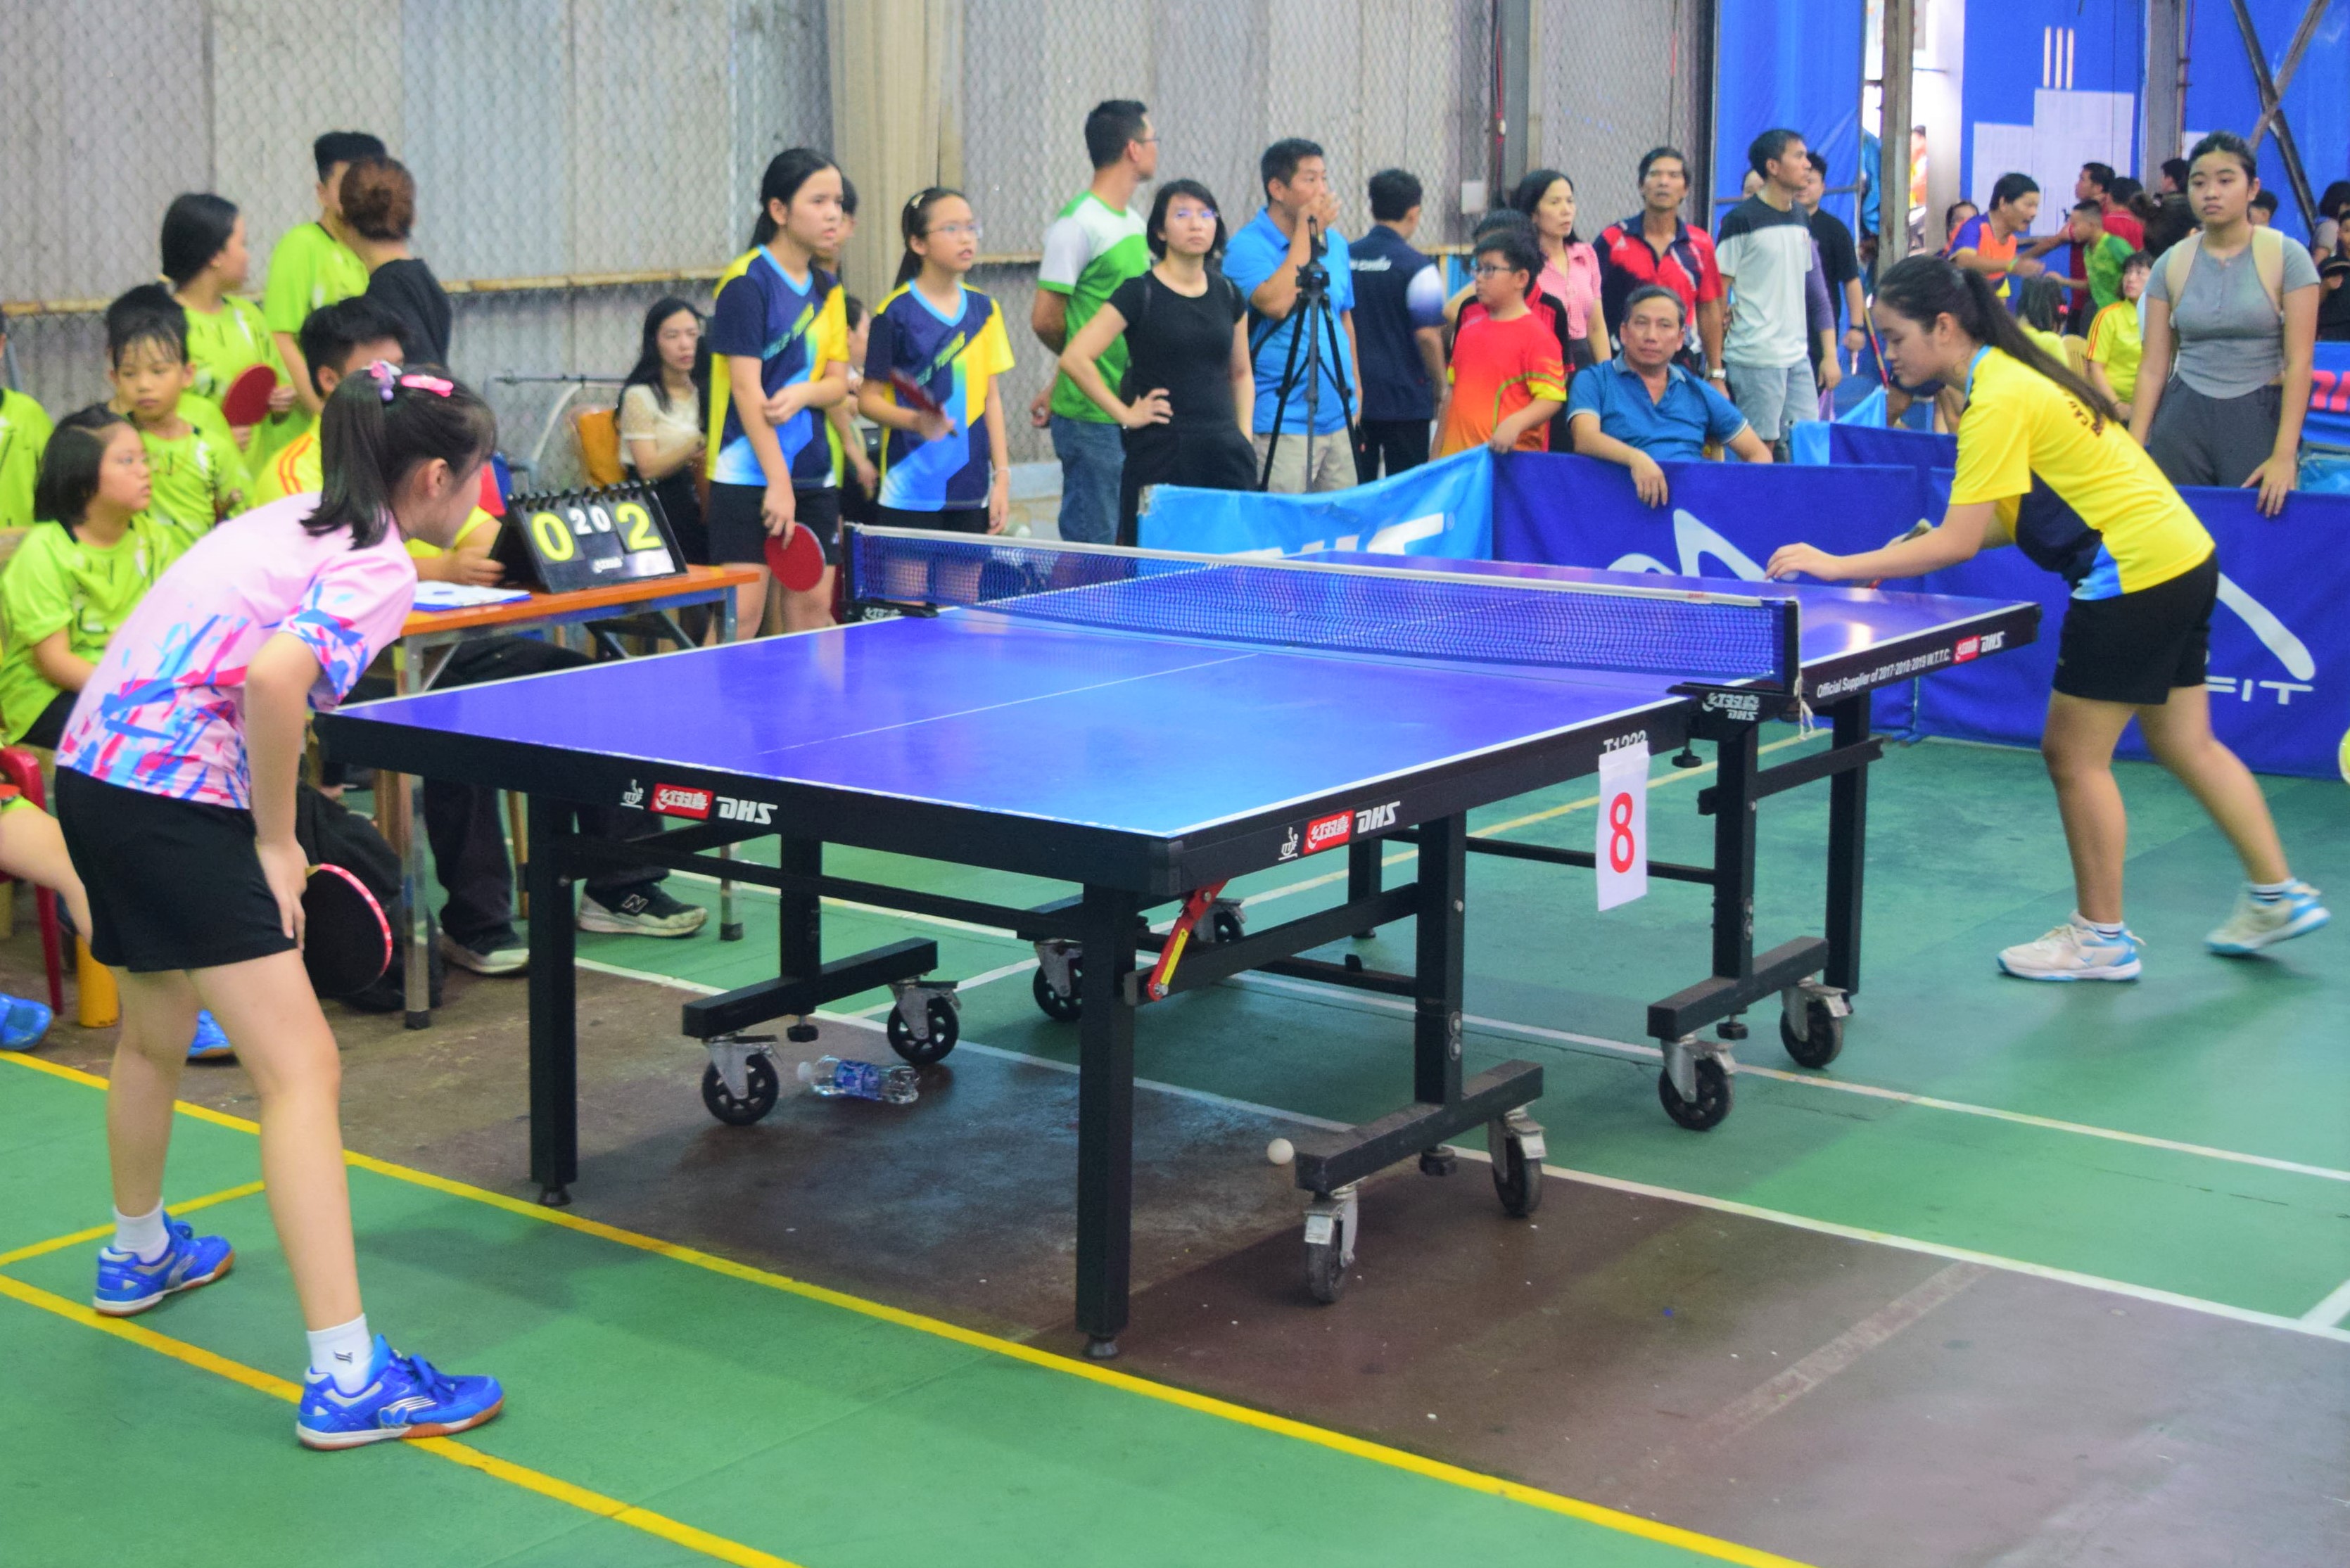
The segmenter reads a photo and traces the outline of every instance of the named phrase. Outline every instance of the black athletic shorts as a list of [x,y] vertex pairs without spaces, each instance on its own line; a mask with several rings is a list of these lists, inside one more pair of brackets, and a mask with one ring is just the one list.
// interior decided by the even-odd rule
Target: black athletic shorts
[[248,810],[132,791],[60,766],[56,774],[56,805],[64,839],[87,895],[94,929],[87,935],[93,953],[101,962],[142,973],[208,969],[265,957],[296,947],[282,929],[278,909],[257,859],[255,825]]
[[2173,689],[2202,686],[2206,680],[2210,630],[2220,574],[2215,553],[2199,565],[2164,583],[2111,598],[2069,600],[2061,630],[2054,691],[2077,698],[2141,706],[2162,705]]
[[[764,564],[766,534],[761,516],[765,487],[712,483],[705,523],[711,564]],[[827,564],[837,564],[840,499],[838,490],[829,487],[795,490],[795,518],[816,535]]]
[[882,505],[878,510],[878,522],[880,526],[909,529],[926,529],[983,535],[988,533],[988,512],[986,506],[944,508],[934,511],[917,511]]

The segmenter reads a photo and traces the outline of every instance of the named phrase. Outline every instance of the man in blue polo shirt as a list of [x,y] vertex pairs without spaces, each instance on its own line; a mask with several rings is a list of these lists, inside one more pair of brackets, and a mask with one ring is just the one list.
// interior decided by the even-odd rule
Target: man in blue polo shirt
[[1662,462],[1700,461],[1707,442],[1721,442],[1748,462],[1769,462],[1770,450],[1731,400],[1672,360],[1685,338],[1687,321],[1682,298],[1670,288],[1651,285],[1632,292],[1618,332],[1623,352],[1617,358],[1573,378],[1566,413],[1575,452],[1627,466],[1641,500],[1655,508],[1670,501]]
[[[1357,483],[1347,403],[1361,385],[1355,345],[1353,279],[1347,242],[1334,229],[1337,204],[1329,188],[1324,150],[1315,142],[1293,138],[1275,142],[1263,154],[1259,170],[1267,204],[1253,221],[1231,236],[1222,270],[1250,301],[1249,333],[1256,375],[1253,425],[1260,469],[1265,461],[1279,410],[1279,434],[1268,491],[1288,493],[1342,489]],[[1311,341],[1298,344],[1294,386],[1285,404],[1277,396],[1296,330],[1298,275],[1317,239],[1326,244],[1320,264],[1328,271],[1327,300],[1336,325],[1335,335],[1315,317],[1320,336],[1320,372],[1313,410],[1312,473],[1307,472],[1308,386],[1305,370]]]

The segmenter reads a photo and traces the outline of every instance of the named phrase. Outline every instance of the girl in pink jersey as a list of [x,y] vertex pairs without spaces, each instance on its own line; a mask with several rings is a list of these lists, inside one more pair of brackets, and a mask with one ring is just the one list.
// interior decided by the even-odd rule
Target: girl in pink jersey
[[464,1430],[496,1415],[503,1395],[494,1378],[448,1376],[371,1336],[360,1304],[339,1123],[339,1055],[299,954],[307,861],[294,836],[295,797],[309,711],[335,706],[401,628],[414,592],[408,537],[448,548],[471,509],[496,430],[489,409],[463,386],[378,363],[341,382],[321,413],[323,493],[288,497],[214,528],[172,565],[116,634],[77,702],[57,753],[58,819],[89,905],[91,950],[118,972],[124,1018],[108,1096],[116,1237],[99,1255],[97,1310],[127,1316],[229,1272],[230,1244],[169,1219],[161,1197],[177,1083],[198,1007],[208,1008],[224,1028],[260,1094],[262,1168],[274,1219],[309,1333],[310,1361],[296,1430],[307,1447],[331,1449]]

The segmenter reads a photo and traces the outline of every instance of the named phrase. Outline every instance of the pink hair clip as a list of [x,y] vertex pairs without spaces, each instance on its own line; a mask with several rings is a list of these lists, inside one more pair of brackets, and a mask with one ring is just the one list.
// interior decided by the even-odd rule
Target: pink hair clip
[[444,398],[450,396],[453,390],[453,384],[446,379],[419,373],[400,376],[399,385],[414,389],[427,391]]
[[393,401],[395,384],[399,378],[399,369],[387,361],[379,359],[370,363],[366,370],[378,383],[381,400],[387,404]]

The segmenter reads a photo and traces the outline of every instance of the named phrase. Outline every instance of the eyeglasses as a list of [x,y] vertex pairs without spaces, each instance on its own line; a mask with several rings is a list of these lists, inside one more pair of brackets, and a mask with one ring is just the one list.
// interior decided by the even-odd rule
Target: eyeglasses
[[1515,267],[1494,264],[1482,264],[1473,267],[1472,272],[1474,276],[1482,278],[1502,276],[1523,270]]
[[948,223],[935,226],[927,231],[927,236],[943,236],[952,238],[967,237],[976,242],[981,237],[982,230],[977,223]]

